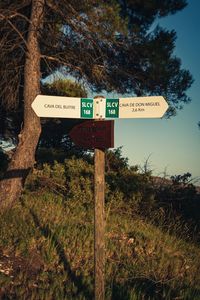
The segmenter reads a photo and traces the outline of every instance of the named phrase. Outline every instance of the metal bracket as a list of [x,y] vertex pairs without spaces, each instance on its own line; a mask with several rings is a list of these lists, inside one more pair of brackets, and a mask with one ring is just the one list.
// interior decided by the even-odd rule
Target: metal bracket
[[94,118],[97,119],[103,119],[105,118],[105,114],[106,100],[103,96],[96,96],[94,99]]

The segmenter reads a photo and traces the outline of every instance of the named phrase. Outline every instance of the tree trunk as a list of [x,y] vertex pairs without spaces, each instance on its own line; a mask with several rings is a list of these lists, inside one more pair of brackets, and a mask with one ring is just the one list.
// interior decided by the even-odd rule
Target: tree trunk
[[28,47],[26,57],[24,73],[24,121],[23,128],[19,135],[19,142],[5,175],[3,179],[0,183],[0,207],[1,211],[11,207],[21,194],[25,180],[30,170],[34,166],[35,160],[35,153],[41,131],[40,120],[33,111],[31,107],[31,103],[40,92],[40,53],[38,40],[39,38],[39,29],[41,28],[43,20],[44,4],[45,0],[32,0],[32,8],[28,36],[27,45]]

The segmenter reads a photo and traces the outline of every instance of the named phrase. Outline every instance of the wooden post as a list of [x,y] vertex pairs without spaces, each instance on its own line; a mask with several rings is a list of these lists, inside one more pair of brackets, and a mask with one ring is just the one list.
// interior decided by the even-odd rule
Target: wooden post
[[[104,300],[105,294],[104,280],[105,266],[105,220],[104,205],[105,199],[104,201],[105,195],[105,150],[101,149],[95,149],[94,152],[94,196],[95,200],[94,217],[94,261],[95,285],[95,300]],[[106,98],[103,96],[97,96],[93,99]],[[98,111],[94,112],[100,114]],[[102,117],[99,115],[100,119]]]
[[104,286],[105,252],[105,243],[104,239],[105,231],[105,219],[104,208],[105,186],[105,151],[100,149],[95,149],[94,155],[95,175],[94,193],[95,197],[95,225],[94,248],[94,258],[95,264],[94,262],[95,274],[95,300],[104,300],[105,289]]

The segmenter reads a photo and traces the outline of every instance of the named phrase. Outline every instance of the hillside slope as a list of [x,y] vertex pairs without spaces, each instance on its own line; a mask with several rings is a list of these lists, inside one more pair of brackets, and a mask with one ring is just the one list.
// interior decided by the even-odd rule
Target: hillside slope
[[[46,165],[42,170],[36,170],[30,177],[21,200],[13,209],[1,216],[0,223],[0,299],[93,299],[94,276],[93,271],[93,244],[94,240],[93,219],[93,167],[82,160],[69,160],[64,168],[62,164],[56,164],[52,167]],[[111,190],[107,183],[106,201],[106,299],[159,299],[200,299],[200,247],[193,237],[193,233],[189,231],[179,219],[174,219],[173,225],[162,222],[162,226],[156,225],[154,221],[141,214],[135,207],[139,196],[138,194],[128,202],[121,189]]]

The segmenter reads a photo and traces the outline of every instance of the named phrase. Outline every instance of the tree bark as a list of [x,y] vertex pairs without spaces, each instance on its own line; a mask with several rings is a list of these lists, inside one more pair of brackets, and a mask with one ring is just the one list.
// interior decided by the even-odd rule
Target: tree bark
[[11,207],[19,197],[22,192],[25,180],[29,172],[33,168],[35,161],[35,153],[41,131],[40,119],[36,115],[31,108],[31,104],[35,98],[40,92],[40,60],[39,37],[39,29],[42,27],[44,10],[44,4],[45,0],[33,0],[32,5],[31,16],[27,41],[27,49],[24,73],[24,121],[23,128],[19,135],[19,140],[18,145],[3,179],[0,183],[0,210],[2,211]]

